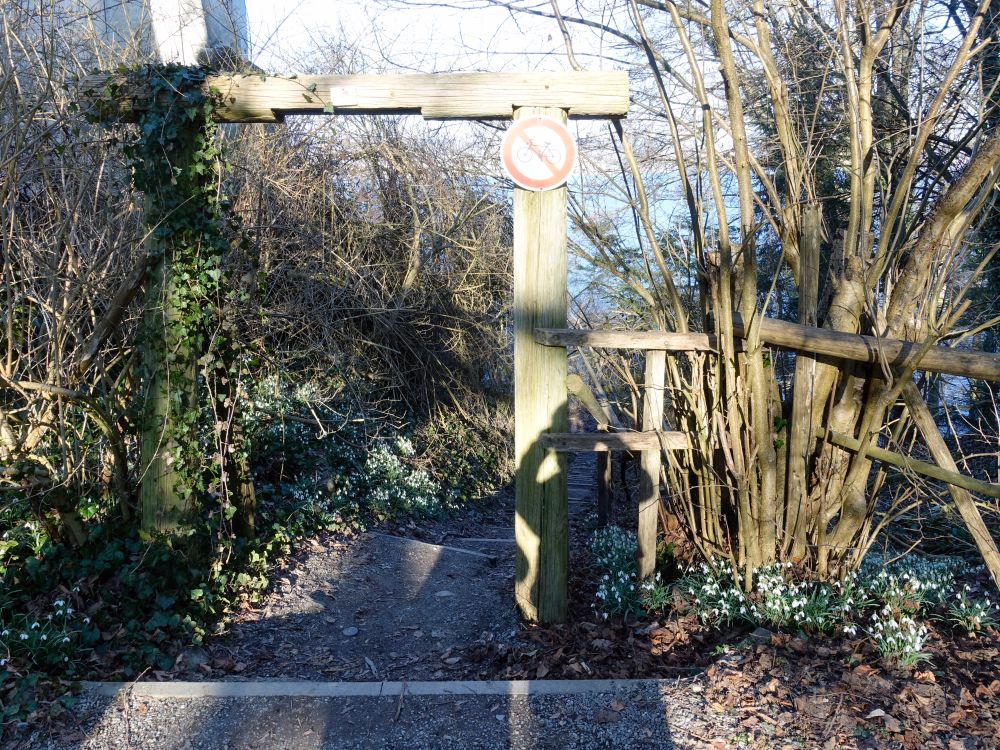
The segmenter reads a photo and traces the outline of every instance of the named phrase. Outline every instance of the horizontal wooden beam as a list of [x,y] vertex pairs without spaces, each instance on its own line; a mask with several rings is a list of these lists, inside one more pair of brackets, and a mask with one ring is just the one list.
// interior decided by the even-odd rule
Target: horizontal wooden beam
[[[944,469],[937,465],[921,461],[893,452],[872,445],[865,451],[868,457],[894,466],[903,470],[911,471],[989,497],[1000,498],[1000,485],[984,482],[960,473]],[[827,432],[818,428],[815,433],[816,437],[853,452],[861,451],[861,443],[855,438],[835,432]]]
[[[214,75],[207,78],[204,86],[219,93],[222,103],[215,111],[216,120],[229,123],[280,122],[288,114],[419,114],[428,119],[511,119],[515,107],[536,106],[566,109],[570,117],[626,117],[629,105],[629,81],[626,71],[572,72],[552,73],[473,73],[318,76]],[[82,96],[97,104],[102,119],[134,120],[137,113],[150,106],[150,94],[135,75],[115,73],[90,76],[81,85]]]
[[687,434],[680,432],[666,432],[644,431],[640,432],[595,433],[546,433],[540,439],[542,446],[559,452],[618,451],[636,451],[664,449],[673,450],[690,450],[690,442]]
[[[779,348],[805,351],[834,358],[871,363],[884,361],[891,367],[904,366],[908,357],[920,347],[917,343],[810,327],[764,317],[761,322],[760,337],[764,343]],[[924,354],[916,369],[1000,382],[1000,355],[938,346],[932,348]],[[734,332],[739,336],[745,336],[745,326],[737,314],[734,318]]]
[[710,351],[715,349],[714,338],[702,333],[678,333],[662,331],[622,331],[612,330],[535,328],[535,342],[547,346],[584,346],[600,348],[682,351]]

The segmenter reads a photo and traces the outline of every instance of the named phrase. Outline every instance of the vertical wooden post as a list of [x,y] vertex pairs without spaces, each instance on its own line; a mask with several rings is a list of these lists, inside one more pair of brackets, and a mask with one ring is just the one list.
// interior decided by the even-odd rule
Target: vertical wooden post
[[[638,542],[638,575],[640,580],[653,576],[656,559],[657,524],[660,502],[659,486],[661,463],[661,449],[646,450],[641,452],[640,494],[637,538]],[[642,427],[644,431],[662,432],[663,422],[666,352],[661,350],[648,350],[646,356],[644,393],[642,415]]]
[[612,506],[611,483],[612,478],[611,451],[599,451],[597,455],[595,477],[597,488],[597,500],[598,526],[602,528],[609,524],[612,516]]
[[[793,559],[801,559],[806,553],[807,520],[814,515],[808,511],[808,463],[813,443],[813,398],[816,369],[816,357],[800,349],[796,354],[792,407],[787,431],[788,439],[786,496],[788,517],[785,524],[786,537],[781,544],[786,553],[791,550]],[[817,326],[818,289],[822,211],[821,204],[813,203],[805,208],[800,240],[799,323],[812,327]]]
[[[155,258],[150,268],[143,323],[142,357],[145,383],[142,423],[141,455],[140,516],[142,528],[147,531],[170,532],[186,523],[191,498],[179,492],[179,466],[173,459],[178,443],[169,435],[170,429],[184,412],[196,408],[195,378],[195,362],[192,347],[179,330],[179,315],[172,301],[178,280],[171,268],[171,247],[150,230],[148,234],[149,255]],[[172,382],[171,373],[183,373],[182,383]]]
[[[517,463],[515,537],[517,544],[515,599],[522,616],[530,621],[553,622],[564,620],[567,609],[568,543],[568,493],[565,455],[540,447],[539,438],[545,432],[567,432],[567,357],[565,347],[545,347],[533,341],[535,327],[566,328],[568,300],[567,277],[567,187],[537,193],[514,187],[515,456]],[[514,110],[514,118],[547,114],[566,122],[565,110],[548,107],[521,107]]]

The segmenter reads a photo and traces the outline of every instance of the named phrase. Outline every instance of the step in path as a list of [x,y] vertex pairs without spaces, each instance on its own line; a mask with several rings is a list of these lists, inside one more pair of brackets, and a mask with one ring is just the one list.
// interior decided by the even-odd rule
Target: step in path
[[[347,542],[332,540],[305,549],[279,576],[261,608],[237,617],[227,638],[183,655],[180,666],[188,669],[177,681],[88,685],[78,707],[82,728],[61,737],[28,739],[25,748],[212,750],[355,748],[498,748],[713,748],[727,722],[710,716],[696,677],[685,680],[480,682],[455,681],[468,671],[461,649],[483,638],[514,640],[519,634],[512,598],[515,554],[512,523],[479,526],[472,536],[450,537],[439,545],[369,531]],[[578,520],[594,509],[594,456],[582,455],[570,467],[570,517]]]

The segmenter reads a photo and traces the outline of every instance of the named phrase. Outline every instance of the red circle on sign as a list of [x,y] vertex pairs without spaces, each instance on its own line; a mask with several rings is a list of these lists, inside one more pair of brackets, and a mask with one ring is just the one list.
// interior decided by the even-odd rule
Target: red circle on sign
[[526,117],[518,120],[506,131],[501,147],[502,163],[509,177],[520,187],[534,191],[548,190],[563,185],[575,166],[577,154],[576,144],[566,126],[556,118],[538,115]]

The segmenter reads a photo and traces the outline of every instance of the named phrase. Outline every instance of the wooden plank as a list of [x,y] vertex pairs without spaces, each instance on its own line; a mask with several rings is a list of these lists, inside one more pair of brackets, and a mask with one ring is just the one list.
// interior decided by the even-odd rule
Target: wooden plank
[[699,333],[678,333],[662,331],[627,331],[580,329],[552,329],[540,328],[535,330],[535,341],[546,346],[585,346],[597,348],[637,349],[675,351],[715,351],[714,337]]
[[611,484],[612,474],[611,453],[606,451],[600,451],[597,456],[595,481],[596,481],[596,493],[598,520],[598,526],[603,528],[609,524],[612,516],[613,497]]
[[405,544],[426,546],[432,548],[438,552],[445,551],[453,552],[483,559],[491,564],[495,564],[497,560],[496,556],[462,548],[451,546],[435,544],[416,539],[377,532],[368,532],[375,536],[387,539],[395,540]]
[[[534,328],[566,326],[568,305],[567,216],[567,187],[537,193],[514,187],[514,356],[516,495],[515,538],[517,542],[515,597],[520,612],[528,621],[555,622],[565,619],[567,608],[568,548],[568,508],[566,459],[544,443],[544,432],[567,430],[567,350],[541,346],[534,341]],[[515,113],[515,118],[547,114],[565,121],[565,112],[555,108],[521,107]]]
[[[874,446],[870,446],[866,451],[866,456],[907,471],[911,471],[967,490],[991,497],[1000,498],[1000,486],[981,481],[957,472]],[[847,450],[858,452],[861,446],[860,441],[852,437],[835,432],[825,431],[821,427],[814,432],[817,437]]]
[[[972,537],[996,585],[1000,588],[1000,551],[967,488],[949,482],[949,489],[956,506]],[[921,394],[912,382],[907,382],[902,392],[910,414],[924,438],[929,451],[941,469],[965,478],[964,475],[958,474],[958,467],[951,452],[941,435],[940,431]],[[989,489],[996,490],[994,497],[1000,496],[1000,487],[988,484]]]
[[[637,564],[639,581],[652,576],[655,570],[657,522],[660,499],[659,487],[661,463],[661,449],[658,443],[655,448],[642,451],[641,460],[637,538],[638,546]],[[648,350],[646,356],[642,424],[644,432],[652,432],[655,436],[663,431],[664,395],[666,363],[666,352],[661,350]]]
[[568,393],[576,397],[588,411],[597,423],[599,430],[605,430],[609,425],[611,421],[610,411],[604,409],[594,394],[577,373],[571,373],[567,378],[566,385]]
[[[570,117],[626,117],[629,105],[628,75],[625,71],[573,71],[553,73],[474,73],[317,76],[216,75],[207,77],[205,86],[218,91],[223,101],[214,114],[220,122],[278,122],[289,114],[419,114],[428,119],[512,119],[515,107],[548,107],[568,111]],[[81,95],[97,105],[101,119],[134,120],[137,112],[149,107],[150,95],[139,77],[127,74],[98,74],[83,80]]]
[[680,432],[636,432],[596,433],[552,433],[542,436],[541,441],[546,447],[559,452],[621,451],[672,450],[688,450],[691,446],[687,434]]
[[[891,366],[904,366],[909,356],[920,348],[919,343],[813,328],[790,322],[765,318],[761,323],[760,331],[761,339],[770,346],[803,351],[834,358],[865,362],[885,361]],[[959,375],[983,380],[1000,381],[1000,354],[967,351],[942,346],[933,347],[923,356],[916,369],[925,371]],[[745,328],[738,314],[734,316],[734,331],[737,336],[745,336]]]
[[594,393],[602,410],[607,414],[610,427],[619,430],[623,428],[623,424],[601,383],[601,380],[593,366],[591,353],[584,349],[577,350],[578,357],[582,362],[592,382]]

